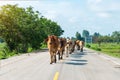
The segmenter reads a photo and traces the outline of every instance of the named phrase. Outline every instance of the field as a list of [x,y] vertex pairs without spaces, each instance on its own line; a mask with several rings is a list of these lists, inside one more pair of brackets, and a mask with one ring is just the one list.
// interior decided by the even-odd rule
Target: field
[[[120,44],[114,43],[101,43],[100,45],[96,44],[89,44],[90,47],[89,48],[102,52],[111,56],[113,56],[119,58],[120,58]],[[88,45],[88,44],[87,43],[87,45]]]

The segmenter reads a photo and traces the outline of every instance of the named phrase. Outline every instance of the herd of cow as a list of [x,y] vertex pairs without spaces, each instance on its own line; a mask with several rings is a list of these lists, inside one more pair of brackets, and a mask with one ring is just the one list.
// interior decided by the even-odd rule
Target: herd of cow
[[55,63],[56,63],[56,59],[57,61],[56,56],[57,55],[58,55],[58,59],[60,60],[63,59],[64,52],[65,52],[65,56],[68,57],[69,55],[70,54],[74,52],[75,48],[76,45],[78,51],[79,49],[82,53],[83,51],[84,42],[79,40],[75,40],[75,41],[69,39],[63,38],[58,38],[57,36],[53,35],[50,36],[48,36],[48,38],[44,41],[48,43],[47,44],[50,54],[50,58],[51,58],[50,64]]

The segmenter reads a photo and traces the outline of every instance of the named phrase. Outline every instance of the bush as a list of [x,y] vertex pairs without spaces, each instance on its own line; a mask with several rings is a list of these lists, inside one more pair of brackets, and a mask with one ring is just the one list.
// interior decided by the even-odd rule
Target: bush
[[96,48],[97,51],[101,51],[101,48]]
[[88,44],[86,44],[86,47],[88,48],[92,47]]
[[101,51],[101,48],[97,47],[93,47],[91,48],[97,51]]
[[14,50],[13,49],[12,53],[6,45],[0,53],[0,59],[6,59],[10,57],[11,56],[17,55],[15,54],[18,53]]
[[10,56],[9,52],[10,54],[10,51],[8,47],[6,45],[2,51],[2,55],[3,59],[5,59],[9,57]]
[[40,45],[43,45],[39,48],[47,48],[47,44],[43,43]]
[[3,43],[4,41],[1,37],[0,39],[0,43]]

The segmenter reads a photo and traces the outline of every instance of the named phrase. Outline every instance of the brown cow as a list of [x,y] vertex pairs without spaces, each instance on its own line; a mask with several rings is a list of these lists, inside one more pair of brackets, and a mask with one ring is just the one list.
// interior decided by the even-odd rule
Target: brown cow
[[48,38],[46,40],[47,44],[50,54],[51,61],[50,64],[54,63],[52,62],[56,63],[56,52],[57,54],[59,44],[58,37],[54,35],[50,35],[52,36],[48,36]]
[[79,44],[80,40],[76,40],[77,51],[78,50],[80,50],[80,45]]
[[79,42],[81,52],[83,52],[84,42],[85,41],[80,41],[80,44]]
[[85,41],[76,40],[77,50],[81,50],[79,51],[83,52],[84,42]]
[[66,39],[64,38],[59,38],[59,42],[58,53],[58,57],[59,61],[61,59],[63,59],[63,54],[65,50],[66,43]]

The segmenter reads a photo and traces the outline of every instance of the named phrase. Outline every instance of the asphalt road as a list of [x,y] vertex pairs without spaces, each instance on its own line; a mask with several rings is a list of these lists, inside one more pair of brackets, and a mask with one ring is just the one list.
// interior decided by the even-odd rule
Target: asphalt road
[[110,57],[91,50],[85,48],[83,52],[80,52],[76,50],[73,54],[69,55],[69,57],[64,57],[64,59],[60,61],[56,61],[58,62],[55,64],[48,64],[50,63],[50,59],[48,51],[39,52],[31,53],[29,57],[27,54],[26,54],[19,56],[18,56],[3,60],[0,61],[0,80],[120,80],[120,59]]

